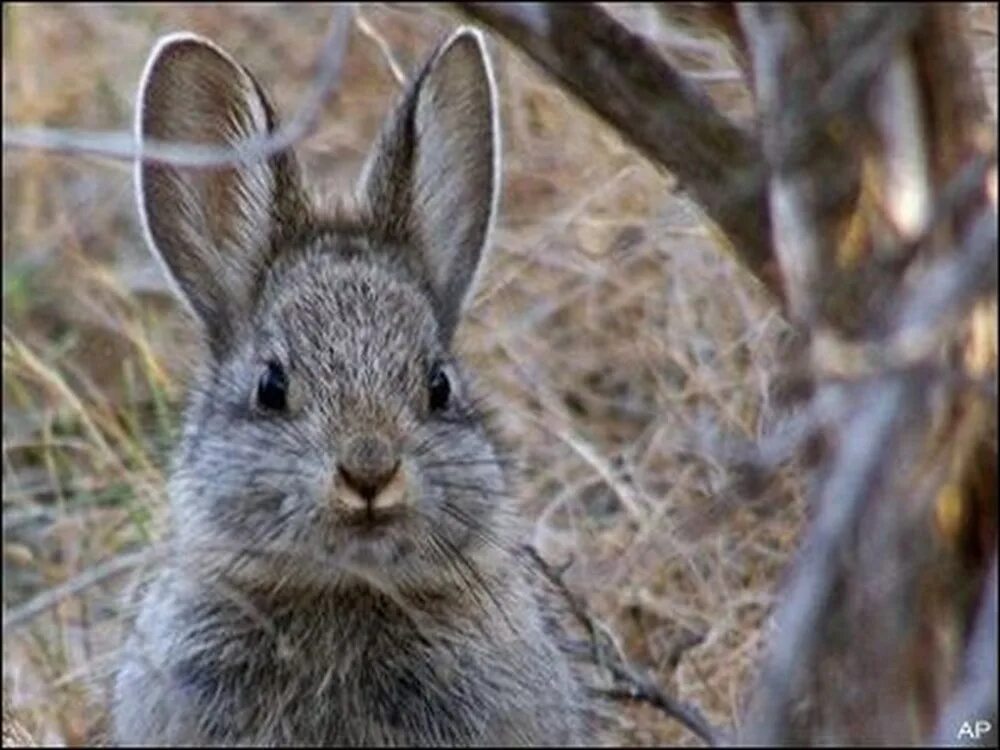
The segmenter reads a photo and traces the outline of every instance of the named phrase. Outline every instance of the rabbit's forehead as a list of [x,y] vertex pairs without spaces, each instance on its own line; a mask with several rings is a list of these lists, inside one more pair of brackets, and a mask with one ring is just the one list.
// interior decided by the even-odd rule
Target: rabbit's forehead
[[296,360],[318,364],[333,360],[343,365],[398,365],[423,360],[435,344],[437,331],[432,309],[427,299],[416,286],[376,265],[367,263],[326,261],[304,264],[282,280],[270,305],[268,316],[271,330],[277,329]]

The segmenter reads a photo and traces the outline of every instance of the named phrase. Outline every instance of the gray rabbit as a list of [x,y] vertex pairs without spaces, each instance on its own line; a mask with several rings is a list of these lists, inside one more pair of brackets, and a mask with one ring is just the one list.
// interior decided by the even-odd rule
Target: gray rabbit
[[[170,481],[171,529],[165,560],[146,590],[116,678],[113,712],[113,740],[125,744],[491,745],[578,744],[589,740],[585,689],[537,579],[518,550],[524,536],[502,454],[449,347],[490,237],[498,199],[500,153],[495,84],[482,36],[462,27],[432,53],[385,124],[365,165],[352,208],[324,214],[308,197],[293,155],[286,152],[221,169],[181,169],[154,162],[137,164],[137,199],[147,240],[203,331],[206,357],[192,389]],[[140,85],[136,125],[139,138],[227,145],[275,131],[275,113],[256,80],[217,45],[186,32],[162,38],[151,54]]]

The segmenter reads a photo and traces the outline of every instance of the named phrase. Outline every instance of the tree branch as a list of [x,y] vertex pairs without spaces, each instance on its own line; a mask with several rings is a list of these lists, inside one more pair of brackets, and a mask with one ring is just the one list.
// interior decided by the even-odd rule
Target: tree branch
[[771,250],[762,157],[755,141],[718,111],[704,92],[665,61],[648,41],[626,28],[594,3],[472,3],[460,5],[462,11],[497,31],[531,58],[649,159],[672,173],[722,233],[730,250],[767,288],[780,296],[780,283]]
[[698,709],[667,694],[630,662],[604,628],[589,614],[584,603],[567,586],[563,577],[564,570],[555,570],[532,546],[524,546],[524,550],[565,600],[573,616],[586,631],[590,641],[591,657],[595,665],[608,671],[616,684],[605,692],[609,697],[643,702],[655,707],[670,718],[680,723],[710,746],[717,746],[721,738],[719,731],[712,726]]
[[990,573],[984,583],[984,594],[971,636],[964,669],[964,680],[949,702],[939,721],[932,744],[939,747],[968,745],[968,741],[960,741],[959,727],[970,719],[991,721],[995,738],[998,694],[996,662],[998,643],[998,575],[997,560],[994,556]]
[[72,154],[89,154],[127,161],[140,158],[147,163],[161,163],[184,167],[220,167],[262,158],[284,151],[311,134],[317,126],[326,102],[336,91],[340,80],[347,49],[353,10],[350,4],[342,4],[332,13],[326,38],[317,59],[315,76],[295,113],[289,121],[267,136],[249,138],[230,147],[209,146],[197,143],[167,142],[144,138],[140,145],[132,133],[85,131],[3,124],[3,148],[35,149]]
[[51,588],[47,589],[23,604],[4,613],[2,621],[2,628],[5,637],[41,614],[55,607],[68,598],[110,579],[153,561],[161,552],[155,547],[148,547],[112,558],[87,569],[71,579]]
[[[960,11],[927,5],[820,7],[754,3],[738,7],[749,48],[771,181],[772,229],[793,316],[810,327],[812,373],[821,377],[813,405],[827,401],[835,406],[826,420],[827,458],[815,485],[815,518],[776,615],[777,629],[755,693],[749,739],[754,744],[842,740],[884,741],[933,730],[962,635],[967,595],[948,578],[949,565],[961,565],[975,583],[981,571],[967,560],[961,536],[983,531],[995,557],[995,492],[982,503],[965,492],[965,465],[994,477],[995,448],[979,461],[978,445],[996,431],[973,393],[959,383],[966,375],[948,351],[960,347],[970,311],[996,297],[996,206],[983,205],[990,141],[967,134],[981,132],[980,109],[968,102],[960,59],[943,76],[928,51],[946,48]],[[930,527],[927,517],[950,510],[961,518],[948,532]],[[831,383],[830,374],[852,376],[853,383]],[[990,697],[979,674],[974,695]],[[954,176],[954,192],[944,184]]]
[[884,482],[887,466],[891,465],[895,434],[900,428],[906,403],[913,398],[912,385],[904,378],[886,382],[876,382],[867,387],[841,437],[841,448],[817,504],[819,510],[794,575],[775,617],[779,636],[765,665],[756,698],[757,706],[750,734],[750,743],[768,746],[787,744],[791,725],[789,716],[803,670],[815,663],[814,657],[821,639],[821,620],[830,603],[840,566],[840,558],[870,498],[878,493]]

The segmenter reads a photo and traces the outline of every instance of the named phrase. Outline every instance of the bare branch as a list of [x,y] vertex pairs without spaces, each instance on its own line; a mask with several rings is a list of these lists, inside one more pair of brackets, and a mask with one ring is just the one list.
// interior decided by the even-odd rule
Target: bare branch
[[981,295],[991,292],[996,293],[998,277],[997,260],[997,215],[990,208],[980,216],[970,228],[967,237],[956,254],[938,262],[927,271],[919,288],[905,297],[901,302],[891,348],[910,360],[929,355],[944,330],[954,330],[957,322]]
[[869,498],[876,494],[885,476],[885,466],[890,465],[894,434],[899,429],[903,407],[912,396],[912,384],[903,378],[886,382],[877,382],[867,387],[841,437],[841,448],[818,502],[818,514],[803,550],[801,559],[776,615],[777,633],[772,651],[764,667],[750,737],[751,744],[778,745],[786,743],[791,705],[803,666],[811,665],[822,633],[821,620],[831,598],[839,568],[838,560]]
[[630,662],[604,628],[595,621],[582,601],[567,586],[563,577],[565,569],[555,570],[532,546],[524,546],[524,550],[538,566],[549,581],[564,598],[572,614],[589,635],[592,661],[599,667],[608,670],[616,684],[605,693],[611,697],[643,702],[655,707],[670,718],[676,720],[710,746],[719,745],[721,733],[712,726],[698,709],[667,694]]
[[360,6],[355,10],[354,21],[359,31],[377,46],[396,82],[401,86],[405,85],[407,76],[402,66],[397,59],[389,43],[364,15]]
[[874,117],[883,150],[885,181],[883,188],[887,213],[899,235],[912,240],[921,234],[930,218],[933,187],[931,181],[927,135],[922,113],[922,102],[913,59],[905,47],[900,46],[880,81],[876,84]]
[[491,27],[524,52],[616,130],[650,160],[672,172],[710,219],[720,228],[736,257],[774,293],[781,292],[771,254],[761,155],[753,139],[722,115],[703,91],[664,60],[647,40],[633,33],[593,3],[469,3],[459,9]]
[[813,34],[807,23],[806,12],[792,5],[760,3],[738,6],[753,65],[755,89],[759,104],[764,152],[771,171],[770,208],[774,243],[792,316],[799,322],[811,323],[822,317],[848,319],[837,310],[831,315],[827,307],[829,281],[837,255],[835,247],[839,227],[854,208],[860,186],[859,163],[848,145],[831,136],[829,124],[837,119],[856,128],[867,126],[866,97],[897,49],[898,41],[913,29],[921,17],[920,9],[879,7],[854,11],[831,35],[828,55],[815,51]]
[[991,720],[995,731],[997,716],[998,694],[996,660],[998,644],[998,575],[997,560],[995,556],[991,570],[983,585],[983,595],[979,613],[976,619],[966,657],[964,680],[943,712],[931,744],[937,747],[967,745],[968,741],[960,741],[959,728],[971,718]]
[[59,585],[44,591],[36,597],[4,614],[2,626],[5,637],[13,630],[23,625],[68,598],[118,575],[128,572],[153,560],[161,551],[154,547],[148,547],[137,551],[119,556],[89,568],[73,578]]
[[826,176],[814,168],[801,168],[799,160],[793,163],[786,156],[789,152],[787,144],[795,136],[803,140],[802,130],[816,130],[817,121],[802,116],[801,109],[807,99],[806,92],[817,89],[819,75],[814,65],[802,65],[809,57],[803,53],[810,43],[792,7],[766,4],[740,5],[739,12],[745,35],[750,42],[755,89],[761,112],[764,151],[773,171],[769,194],[774,246],[785,282],[785,289],[792,315],[799,321],[811,322],[816,316],[818,301],[817,288],[821,278],[824,259],[829,256],[825,243],[830,241],[816,209]]
[[141,159],[145,162],[162,163],[185,167],[220,167],[258,159],[284,151],[313,133],[318,125],[325,103],[336,93],[341,76],[351,28],[352,4],[339,4],[331,17],[327,35],[316,62],[316,73],[296,112],[288,122],[266,137],[251,137],[231,147],[218,147],[195,143],[167,142],[149,139],[137,144],[134,134],[119,131],[103,132],[3,125],[3,148],[38,149],[60,153],[97,155],[123,160]]
[[[917,522],[903,498],[915,491],[920,503],[939,502],[953,492],[976,545],[990,526],[996,499],[967,495],[962,466],[990,429],[954,360],[968,313],[997,287],[995,206],[983,206],[984,174],[992,160],[988,140],[955,142],[975,130],[973,106],[955,106],[962,119],[949,134],[934,120],[922,43],[952,29],[927,6],[821,8],[763,3],[740,6],[739,13],[752,59],[766,155],[771,171],[772,228],[793,316],[810,327],[813,375],[822,376],[813,404],[832,397],[839,404],[826,421],[827,456],[813,503],[817,514],[776,616],[777,630],[756,691],[749,741],[769,745],[851,735],[860,728],[893,736],[893,716],[862,720],[860,699],[838,700],[836,693],[848,685],[821,686],[822,665],[835,664],[854,680],[878,668],[878,680],[849,688],[898,710],[911,710],[910,694],[927,695],[947,672],[953,652],[925,633],[911,636],[869,618],[874,595],[873,556],[882,555],[892,585],[882,584],[877,603],[893,612],[920,590],[921,614],[934,607],[935,624],[951,638],[964,637],[948,629],[963,621],[963,595],[936,589],[931,572],[948,557],[941,549],[906,538],[921,551],[906,550],[896,537],[938,533]],[[933,727],[939,706],[923,705],[917,721]],[[924,648],[925,663],[902,663],[905,649]],[[934,76],[937,86],[964,89],[961,77]],[[986,477],[996,476],[989,459],[970,461]],[[869,660],[881,647],[889,663],[881,670]],[[942,184],[964,165],[952,190]],[[830,376],[854,379],[834,385]],[[894,232],[883,231],[887,217]]]
[[901,370],[930,364],[939,347],[954,330],[959,322],[982,297],[996,291],[998,278],[997,243],[997,216],[991,208],[977,218],[956,253],[936,261],[924,270],[918,282],[895,302],[889,317],[889,333],[882,337],[859,341],[846,341],[824,331],[818,331],[813,338],[812,363],[814,370],[825,378],[859,378],[876,376],[891,370]]

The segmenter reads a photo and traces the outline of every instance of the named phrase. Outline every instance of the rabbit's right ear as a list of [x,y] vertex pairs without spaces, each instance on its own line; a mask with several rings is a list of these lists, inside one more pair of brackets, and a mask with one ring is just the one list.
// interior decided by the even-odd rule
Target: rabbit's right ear
[[497,211],[500,169],[500,139],[494,77],[481,32],[463,26],[435,50],[385,124],[363,169],[359,192],[379,232],[388,239],[415,244],[406,260],[418,267],[432,290],[437,317],[445,339],[450,338],[471,292]]
[[[296,163],[289,152],[267,157],[246,157],[234,166],[190,168],[139,160],[136,166],[136,183],[139,212],[148,243],[165,266],[178,291],[203,324],[214,352],[223,348],[252,309],[257,282],[280,238],[293,232],[306,216],[307,208]],[[152,51],[141,80],[136,111],[136,136],[140,143],[148,139],[232,147],[249,138],[265,138],[276,126],[272,108],[253,77],[221,49],[206,39],[187,33],[164,36]]]

